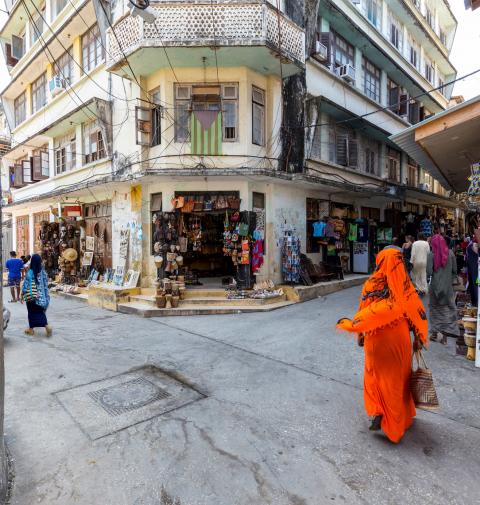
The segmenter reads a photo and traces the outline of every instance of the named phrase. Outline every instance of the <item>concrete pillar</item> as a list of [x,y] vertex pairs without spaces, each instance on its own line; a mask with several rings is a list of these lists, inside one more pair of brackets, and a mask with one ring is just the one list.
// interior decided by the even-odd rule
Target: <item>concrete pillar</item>
[[386,144],[380,144],[379,161],[379,174],[382,178],[386,178],[388,177],[388,173],[386,164],[387,154],[387,148]]
[[[17,250],[17,218],[16,214],[12,214],[12,250]],[[7,258],[3,260],[6,261]]]
[[402,152],[401,151],[400,166],[400,178],[401,184],[405,184],[408,177],[408,158],[406,153]]
[[51,177],[55,176],[55,160],[54,143],[54,139],[50,138],[48,143],[48,147],[49,173],[49,177]]
[[380,101],[381,105],[386,106],[388,105],[388,86],[387,82],[388,78],[386,71],[382,69],[381,71],[380,82]]
[[354,60],[355,72],[355,87],[358,89],[363,91],[363,82],[362,59],[362,51],[357,48],[355,48]]
[[81,40],[81,36],[77,36],[73,41],[72,48],[72,54],[73,58],[79,65],[73,65],[73,80],[76,81],[81,77],[82,73],[81,69],[82,65],[82,53]]
[[321,159],[326,161],[330,161],[330,126],[328,125],[330,117],[326,113],[322,112],[319,116],[319,120],[318,123],[322,125],[320,128],[321,150],[320,155],[321,153]]
[[83,133],[83,129],[81,123],[80,125],[76,125],[75,130],[76,138],[75,136],[76,154],[76,168],[80,168],[84,163],[84,150]]
[[54,20],[55,16],[55,4],[54,0],[47,0],[45,4],[45,12],[44,16],[47,22],[51,23]]
[[380,30],[387,38],[388,36],[388,6],[386,1],[383,1],[381,5],[382,10],[381,15],[381,23]]
[[32,115],[32,87],[30,83],[26,87],[26,118],[27,118]]
[[28,217],[29,215],[29,229],[28,227],[29,235],[29,250],[28,254],[34,254],[35,252],[34,248],[35,244],[34,235],[34,214],[33,212],[29,212]]
[[320,23],[320,31],[323,32],[329,32],[330,30],[330,28],[329,21],[324,18],[321,18]]
[[408,32],[407,25],[403,25],[403,38],[402,53],[405,58],[409,61],[410,61],[409,49],[408,40]]

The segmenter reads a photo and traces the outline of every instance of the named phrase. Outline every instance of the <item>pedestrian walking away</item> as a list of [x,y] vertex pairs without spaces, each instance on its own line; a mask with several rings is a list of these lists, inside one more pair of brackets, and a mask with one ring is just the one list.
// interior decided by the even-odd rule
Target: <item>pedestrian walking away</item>
[[44,327],[47,336],[52,336],[52,330],[48,323],[46,315],[50,300],[48,288],[48,278],[43,266],[41,258],[38,254],[34,254],[31,258],[30,267],[26,275],[22,288],[22,300],[26,302],[29,326],[24,332],[29,335],[34,335],[34,328]]
[[428,287],[427,282],[427,274],[426,272],[428,255],[430,251],[430,247],[423,234],[419,232],[417,241],[414,242],[411,248],[411,256],[410,261],[412,265],[411,275],[412,281],[417,291],[420,295],[424,295],[427,291]]
[[478,306],[478,287],[477,283],[478,275],[478,255],[479,247],[475,237],[471,240],[470,240],[466,248],[466,261],[467,267],[468,289],[471,298],[471,302],[474,307]]
[[11,298],[10,302],[14,303],[20,300],[20,288],[22,273],[24,266],[23,262],[19,257],[18,259],[15,251],[10,251],[10,259],[6,261],[6,268],[8,271],[8,285],[10,288],[11,294]]
[[337,328],[358,334],[359,344],[364,346],[365,359],[364,378],[364,401],[367,414],[373,417],[370,429],[374,431],[382,429],[390,441],[398,443],[411,425],[416,412],[409,384],[412,366],[412,344],[410,336],[410,329],[414,334],[413,350],[417,350],[428,343],[427,317],[422,303],[405,269],[402,252],[391,248],[380,252],[377,257],[375,271],[365,283],[362,292],[359,310],[353,319],[342,318],[337,324]]
[[459,332],[457,320],[457,312],[454,295],[453,285],[457,272],[456,258],[453,252],[449,247],[450,238],[443,238],[440,234],[435,234],[432,239],[432,252],[428,255],[427,274],[432,277],[429,289],[429,312],[430,340],[435,341],[439,340],[443,344],[447,344],[447,335],[458,336]]
[[405,238],[405,242],[402,247],[403,254],[406,270],[410,273],[412,266],[410,259],[411,261],[412,248],[414,241],[414,240],[413,236],[407,235]]

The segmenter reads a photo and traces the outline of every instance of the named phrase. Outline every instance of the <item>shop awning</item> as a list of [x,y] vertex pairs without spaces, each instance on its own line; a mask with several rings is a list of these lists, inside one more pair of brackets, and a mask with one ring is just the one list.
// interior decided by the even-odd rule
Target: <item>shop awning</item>
[[468,189],[471,164],[480,161],[480,95],[435,115],[397,134],[391,136],[390,139],[394,142],[425,169],[444,186],[459,193]]

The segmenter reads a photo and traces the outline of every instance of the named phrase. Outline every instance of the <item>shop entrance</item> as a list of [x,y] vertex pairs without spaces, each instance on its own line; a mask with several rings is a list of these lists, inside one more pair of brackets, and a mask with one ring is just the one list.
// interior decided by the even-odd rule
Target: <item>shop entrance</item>
[[215,278],[235,276],[237,271],[230,257],[224,254],[224,238],[225,222],[234,212],[238,211],[240,204],[239,192],[233,191],[225,192],[175,192],[175,198],[180,206],[183,202],[183,206],[176,210],[179,224],[179,237],[187,238],[187,250],[183,253],[183,266],[196,274],[200,278]]
[[90,204],[86,204],[84,209],[85,229],[86,236],[91,238],[90,243],[94,246],[87,249],[93,253],[93,257],[92,266],[97,270],[103,273],[104,269],[112,269],[112,221],[111,200]]

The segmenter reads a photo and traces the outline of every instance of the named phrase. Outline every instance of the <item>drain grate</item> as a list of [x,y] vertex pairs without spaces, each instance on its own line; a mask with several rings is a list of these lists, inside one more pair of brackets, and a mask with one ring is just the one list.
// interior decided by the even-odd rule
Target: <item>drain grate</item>
[[151,403],[159,400],[168,398],[170,394],[143,377],[141,377],[95,391],[89,392],[88,395],[98,403],[106,412],[112,416],[116,416],[145,406]]
[[129,427],[155,418],[163,414],[177,410],[206,397],[205,395],[180,378],[173,376],[171,372],[163,372],[161,369],[148,365],[115,376],[106,378],[86,384],[80,385],[54,393],[56,397],[73,419],[90,439],[96,440]]

